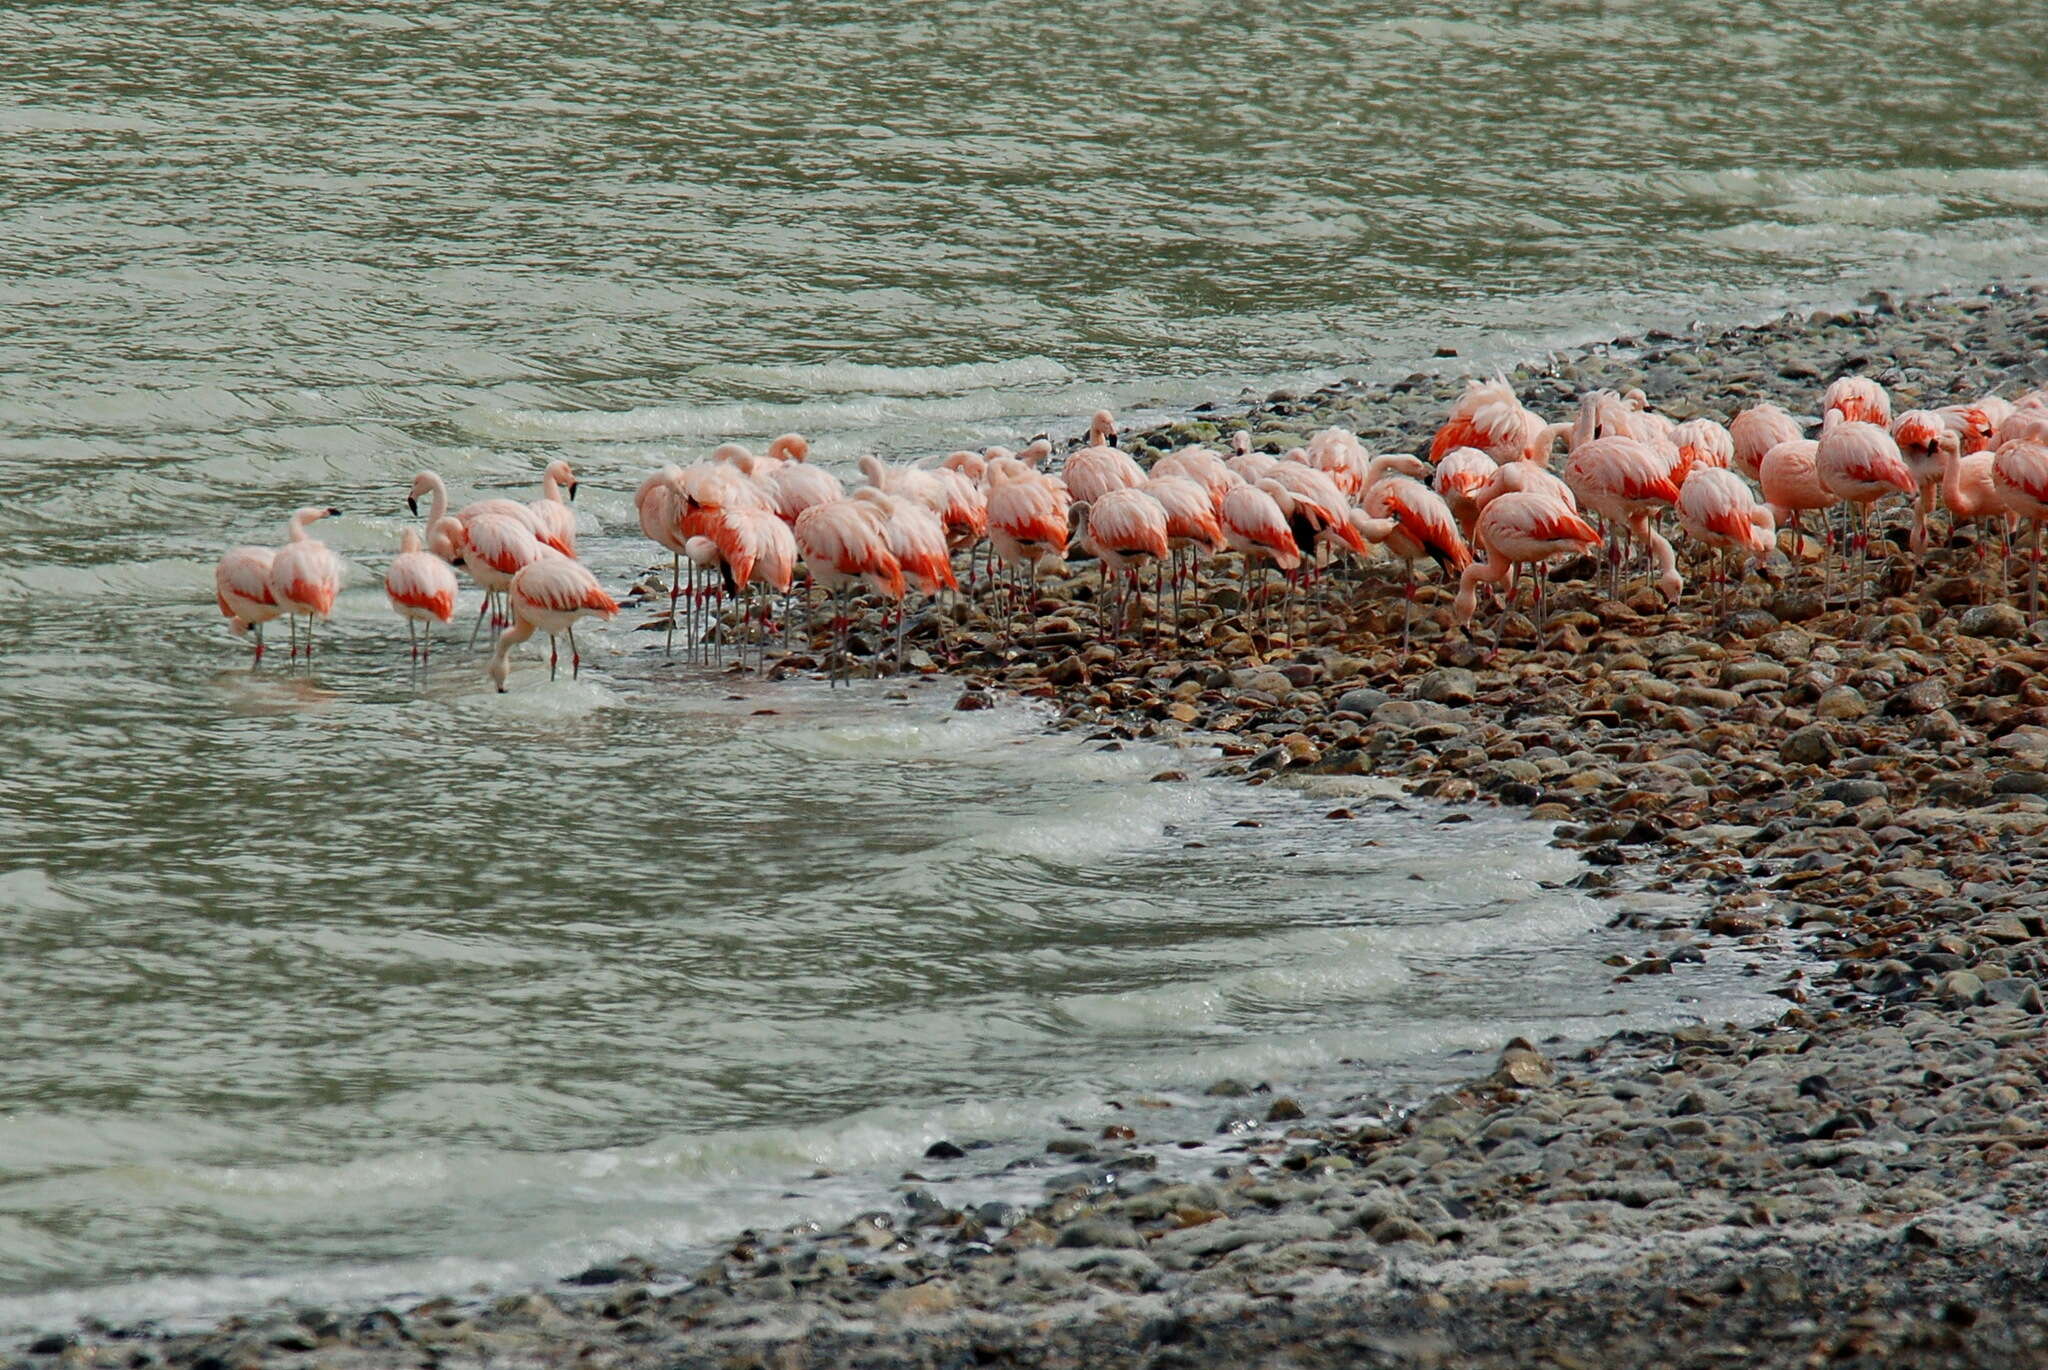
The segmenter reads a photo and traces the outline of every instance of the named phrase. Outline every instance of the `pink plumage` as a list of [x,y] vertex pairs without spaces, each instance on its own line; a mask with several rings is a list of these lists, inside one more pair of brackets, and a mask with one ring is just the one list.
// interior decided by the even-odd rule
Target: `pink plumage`
[[1824,393],[1821,408],[1823,416],[1835,411],[1841,412],[1845,421],[1866,423],[1889,429],[1892,417],[1890,398],[1882,386],[1867,377],[1845,375],[1832,383]]
[[408,528],[403,532],[400,552],[394,557],[385,577],[385,593],[395,612],[412,623],[437,620],[445,624],[453,620],[459,587],[454,572],[445,561],[423,550],[421,539],[415,530]]
[[1763,456],[1778,444],[1802,439],[1805,433],[1791,415],[1775,404],[1764,403],[1743,411],[1735,416],[1728,427],[1733,445],[1732,468],[1752,480],[1758,480]]
[[1234,487],[1225,496],[1219,519],[1227,543],[1231,549],[1250,557],[1268,557],[1283,571],[1298,569],[1302,554],[1276,495],[1286,497],[1286,488],[1263,482]]
[[1546,562],[1552,558],[1601,545],[1601,535],[1561,501],[1550,494],[1524,491],[1504,493],[1489,503],[1475,524],[1475,538],[1483,557],[1464,568],[1453,608],[1458,622],[1469,622],[1476,609],[1477,586],[1504,581],[1515,565]]
[[1166,513],[1159,501],[1138,489],[1118,489],[1107,492],[1091,504],[1076,504],[1081,511],[1081,543],[1113,573],[1136,568],[1148,561],[1168,555],[1168,531]]

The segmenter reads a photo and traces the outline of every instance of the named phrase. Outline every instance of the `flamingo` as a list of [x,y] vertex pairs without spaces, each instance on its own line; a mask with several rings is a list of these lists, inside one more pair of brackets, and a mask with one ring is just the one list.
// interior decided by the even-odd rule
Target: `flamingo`
[[997,558],[1014,573],[1028,578],[1034,586],[1042,563],[1065,559],[1069,544],[1070,500],[1066,487],[1055,478],[1030,470],[1015,459],[1001,459],[988,464],[987,520],[992,550]]
[[576,520],[568,504],[575,499],[577,483],[570,465],[566,460],[557,459],[549,464],[543,472],[541,498],[528,502],[536,535],[542,542],[569,557],[575,557]]
[[[424,496],[431,500],[426,522],[430,528],[448,514],[449,497],[445,483],[437,473],[429,470],[417,474],[408,494],[407,503],[410,513],[418,514],[418,500]],[[494,514],[515,519],[532,531],[538,531],[534,513],[531,507],[518,501],[504,498],[488,498],[472,502],[455,513],[454,517],[466,525],[472,518],[484,514]]]
[[1960,454],[1966,456],[1995,448],[1996,427],[2010,412],[2011,406],[1996,397],[1987,397],[1977,402],[1950,405],[1932,411],[1959,434]]
[[2002,447],[2011,442],[2020,441],[2048,445],[2048,407],[2029,406],[2017,407],[1997,424],[1995,446]]
[[1471,380],[1431,443],[1430,460],[1435,461],[1458,447],[1476,447],[1498,462],[1543,460],[1553,439],[1540,417],[1525,408],[1502,376],[1489,381]]
[[507,593],[513,624],[497,640],[487,672],[501,694],[507,690],[510,648],[530,638],[535,631],[546,631],[550,638],[550,680],[555,679],[558,663],[556,636],[566,634],[572,649],[572,678],[580,676],[580,657],[573,631],[575,623],[588,615],[610,620],[620,608],[582,563],[546,548],[538,558],[519,569],[509,580]]
[[1305,554],[1332,538],[1358,553],[1367,552],[1367,544],[1350,523],[1350,504],[1335,481],[1324,472],[1296,461],[1283,461],[1276,464],[1264,480],[1284,487],[1293,498],[1287,512],[1298,545]]
[[[881,511],[883,533],[900,568],[907,588],[927,596],[936,596],[943,589],[959,589],[951,563],[945,528],[938,515],[916,498],[890,495],[871,487],[855,491],[854,501],[868,504]],[[897,599],[896,662],[900,671],[907,620],[901,594]]]
[[[864,583],[884,598],[900,601],[907,590],[902,566],[890,548],[884,512],[873,501],[844,499],[807,508],[797,519],[793,532],[810,579],[830,596],[843,600],[854,586]],[[840,632],[836,647],[839,663],[846,663],[849,623],[842,603],[832,625]]]
[[1820,411],[1824,416],[1833,411],[1840,411],[1845,422],[1863,422],[1888,430],[1892,420],[1890,397],[1881,385],[1865,376],[1842,376],[1833,382],[1824,393]]
[[1916,557],[1925,553],[1928,540],[1928,521],[1942,477],[1945,450],[1952,447],[1960,451],[1961,435],[1939,413],[1923,410],[1909,410],[1897,416],[1889,429],[1902,458],[1915,480],[1917,492],[1913,505],[1913,524],[1908,546]]
[[1216,452],[1198,445],[1189,445],[1154,462],[1152,477],[1178,477],[1190,480],[1205,489],[1213,510],[1220,507],[1221,499],[1233,486],[1243,483],[1243,479]]
[[665,654],[672,656],[678,601],[681,597],[680,562],[686,551],[687,538],[680,530],[686,499],[681,483],[682,470],[669,463],[648,476],[636,490],[634,501],[642,533],[672,554],[672,580]]
[[[401,549],[394,558],[385,576],[385,591],[394,611],[406,620],[413,658],[423,655],[418,639],[418,625],[438,620],[445,625],[453,620],[459,584],[448,562],[423,549],[421,538],[411,527],[402,532]],[[431,633],[429,629],[428,652],[431,647]]]
[[221,557],[215,569],[216,598],[221,613],[228,618],[230,629],[238,636],[254,628],[252,662],[260,662],[264,649],[262,625],[284,613],[270,590],[269,579],[277,549],[268,546],[247,545],[232,548]]
[[[1956,445],[1948,445],[1941,450],[1943,471],[1942,497],[1951,514],[1951,540],[1957,527],[1964,522],[1998,518],[2003,532],[2011,514],[1996,481],[1995,468],[1996,454],[1988,449],[1962,455]],[[2000,558],[2001,573],[2005,573],[2006,559],[2002,547]],[[1980,540],[1975,553],[1981,556],[1983,548]]]
[[[1879,499],[1896,491],[1912,495],[1917,491],[1917,482],[1900,454],[1898,445],[1884,426],[1874,422],[1848,419],[1841,409],[1829,409],[1815,455],[1817,473],[1823,486],[1856,508],[1856,526],[1851,545],[1860,563],[1867,563],[1867,525],[1870,507]],[[1867,395],[1860,398],[1862,412],[1871,412],[1872,402]]]
[[[1601,437],[1574,449],[1565,463],[1563,478],[1584,504],[1646,545],[1659,569],[1658,587],[1668,600],[1675,601],[1683,588],[1670,543],[1649,524],[1652,513],[1675,502],[1678,495],[1665,462],[1646,444],[1632,437]],[[1619,562],[1610,555],[1610,564],[1619,580]]]
[[1731,467],[1754,482],[1760,479],[1760,465],[1765,454],[1781,443],[1800,440],[1805,436],[1802,428],[1792,416],[1775,404],[1763,403],[1738,413],[1728,426],[1733,447]]
[[273,555],[267,583],[274,602],[289,618],[292,635],[291,656],[297,657],[296,618],[306,617],[307,655],[311,658],[314,620],[329,617],[344,570],[338,557],[322,542],[308,535],[307,525],[322,518],[341,514],[338,508],[306,507],[295,512],[289,522],[289,540]]
[[1169,459],[1160,460],[1141,491],[1159,504],[1165,515],[1174,602],[1174,622],[1177,635],[1180,629],[1179,597],[1183,574],[1182,561],[1184,556],[1198,566],[1202,559],[1214,556],[1225,544],[1212,493],[1191,476],[1175,474],[1184,467],[1167,465]]
[[1093,503],[1112,490],[1135,489],[1145,483],[1145,473],[1130,456],[1114,446],[1096,444],[1080,449],[1069,456],[1059,475],[1074,502]]
[[1227,468],[1243,482],[1252,483],[1264,478],[1278,463],[1278,458],[1269,453],[1253,452],[1249,433],[1242,429],[1232,434],[1232,446],[1233,454],[1226,462]]
[[1712,419],[1696,418],[1679,424],[1672,430],[1671,439],[1678,449],[1679,464],[1672,477],[1682,492],[1686,477],[1697,467],[1730,469],[1735,453],[1734,439],[1728,429]]
[[1226,493],[1218,515],[1226,544],[1241,555],[1245,604],[1251,604],[1250,577],[1254,561],[1260,558],[1268,559],[1284,574],[1298,569],[1303,555],[1287,517],[1294,500],[1285,487],[1266,479],[1256,483],[1237,486]]
[[1376,481],[1367,489],[1362,512],[1369,518],[1388,522],[1375,540],[1403,564],[1403,652],[1408,649],[1411,631],[1410,607],[1415,595],[1414,562],[1426,557],[1434,561],[1447,577],[1462,572],[1472,559],[1451,508],[1444,499],[1412,476],[1395,474]]
[[1996,490],[2011,513],[2032,523],[2028,592],[2028,611],[2030,615],[2039,611],[2039,585],[2042,557],[2042,524],[2048,517],[2048,444],[2019,440],[2002,443],[1993,457],[1993,478]]
[[1817,441],[1801,438],[1778,443],[1764,455],[1759,466],[1760,484],[1769,510],[1776,524],[1782,526],[1789,522],[1794,538],[1790,554],[1796,559],[1800,553],[1800,542],[1804,535],[1800,520],[1804,511],[1825,511],[1839,503],[1841,499],[1821,482],[1816,463]]
[[[540,559],[548,550],[524,523],[508,516],[487,513],[476,516],[464,523],[463,560],[464,567],[485,591],[485,603],[480,609],[477,624],[472,633],[471,644],[494,597],[508,592],[513,576],[526,565]],[[508,617],[494,617],[493,626],[506,626]]]
[[[1475,537],[1484,557],[1465,566],[1452,610],[1458,624],[1469,623],[1476,610],[1477,587],[1484,583],[1499,584],[1519,565],[1540,565],[1555,557],[1599,547],[1602,536],[1560,500],[1549,494],[1531,490],[1505,493],[1490,502],[1475,524]],[[1538,576],[1539,621],[1544,617],[1540,603],[1546,596],[1547,578]],[[1508,607],[1505,598],[1494,638],[1497,650]]]
[[1498,465],[1491,456],[1474,447],[1458,447],[1450,450],[1437,460],[1432,481],[1435,492],[1444,498],[1465,535],[1469,537],[1480,508],[1476,496],[1498,469]]
[[[1676,508],[1680,526],[1694,539],[1723,553],[1744,552],[1763,563],[1775,545],[1775,517],[1767,507],[1756,502],[1746,481],[1734,471],[1705,465],[1695,467],[1680,490]],[[1726,577],[1718,570],[1715,578],[1723,580],[1722,609],[1726,608]]]
[[[1170,548],[1167,511],[1160,501],[1139,489],[1111,489],[1092,502],[1078,501],[1072,506],[1076,534],[1084,547],[1097,558],[1102,568],[1105,599],[1111,578],[1128,575],[1135,598],[1138,575],[1147,563],[1165,559]],[[1106,613],[1100,619],[1106,636],[1111,631]],[[1125,613],[1120,608],[1117,627],[1121,628]]]

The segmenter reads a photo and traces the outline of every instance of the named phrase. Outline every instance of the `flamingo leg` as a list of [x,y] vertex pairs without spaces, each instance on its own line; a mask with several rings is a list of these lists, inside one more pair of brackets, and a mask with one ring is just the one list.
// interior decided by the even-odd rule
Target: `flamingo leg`
[[672,553],[672,577],[670,606],[665,644],[665,656],[672,659],[673,651],[673,642],[676,626],[677,604],[681,594],[680,552]]
[[567,628],[567,635],[572,651],[572,678],[580,678],[580,653],[577,647],[572,625]]
[[419,657],[419,649],[417,637],[417,622],[409,617],[407,620],[410,650],[411,657],[416,661]]
[[550,676],[551,682],[556,678],[558,659],[557,640],[555,634],[550,633]]

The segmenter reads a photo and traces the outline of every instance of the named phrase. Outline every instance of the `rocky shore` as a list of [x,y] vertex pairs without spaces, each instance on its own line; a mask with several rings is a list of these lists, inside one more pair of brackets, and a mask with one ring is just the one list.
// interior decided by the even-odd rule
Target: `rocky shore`
[[[872,1212],[837,1230],[744,1234],[701,1269],[620,1263],[553,1290],[367,1311],[289,1309],[188,1334],[101,1328],[43,1336],[9,1363],[232,1370],[255,1365],[932,1366],[1702,1365],[2048,1365],[2048,629],[1985,594],[1990,583],[1966,541],[1914,568],[1895,556],[1867,594],[1824,596],[1816,569],[1783,563],[1721,607],[1709,596],[1603,595],[1590,564],[1560,570],[1543,625],[1510,614],[1499,644],[1450,626],[1448,590],[1426,589],[1404,654],[1398,579],[1380,567],[1279,614],[1252,615],[1221,585],[1156,630],[1104,641],[1080,574],[1013,628],[963,604],[912,625],[912,667],[964,677],[963,709],[1008,691],[1055,700],[1062,725],[1101,739],[1162,738],[1203,759],[1157,777],[1176,784],[1201,771],[1308,789],[1342,822],[1346,794],[1386,776],[1444,803],[1499,802],[1546,820],[1586,857],[1583,888],[1679,891],[1695,912],[1629,915],[1641,946],[1614,974],[1681,977],[1713,947],[1797,943],[1808,959],[1774,990],[1787,1004],[1774,1022],[1615,1038],[1576,1050],[1510,1042],[1489,1072],[1396,1116],[1305,1117],[1280,1082],[1220,1081],[1203,1101],[1130,1109],[1104,1134],[1052,1138],[1042,1202],[954,1209],[933,1192],[974,1157],[942,1144]],[[1904,404],[1932,404],[2048,380],[2048,295],[2037,288],[1901,301],[1694,336],[1617,340],[1511,374],[1527,404],[1562,412],[1584,388],[1636,386],[1676,418],[1773,399],[1802,414],[1836,374],[1872,374]],[[1420,450],[1462,382],[1456,372],[1268,398],[1135,436],[1139,457],[1246,427],[1269,449],[1338,422],[1379,450]],[[1201,1173],[1167,1161],[1199,1150]]]

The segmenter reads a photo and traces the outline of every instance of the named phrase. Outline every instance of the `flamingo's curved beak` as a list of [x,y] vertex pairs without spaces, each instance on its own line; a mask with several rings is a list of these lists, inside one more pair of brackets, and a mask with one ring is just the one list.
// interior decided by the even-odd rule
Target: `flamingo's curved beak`
[[415,516],[418,514],[417,499],[416,497],[409,496],[406,501],[409,512]]
[[337,507],[329,507],[326,511],[326,515],[331,517],[341,515],[343,511]]
[[572,480],[567,487],[567,497],[572,503],[576,498],[578,487],[578,483]]

